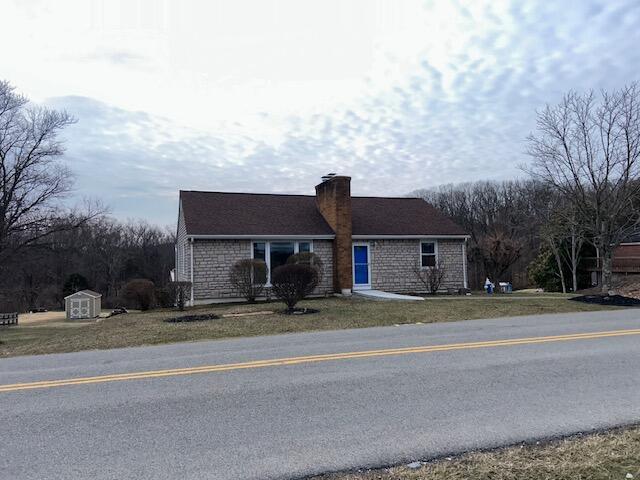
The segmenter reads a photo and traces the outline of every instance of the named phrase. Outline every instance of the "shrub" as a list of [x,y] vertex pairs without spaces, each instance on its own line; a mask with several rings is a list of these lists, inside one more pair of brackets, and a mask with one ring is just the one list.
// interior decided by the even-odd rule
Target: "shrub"
[[174,306],[175,302],[175,297],[171,288],[166,286],[164,287],[157,287],[154,292],[155,304],[162,308],[169,308]]
[[542,249],[536,258],[529,264],[527,268],[529,280],[534,286],[541,288],[545,291],[554,292],[561,291],[561,287],[560,280],[555,259],[551,251],[547,249]]
[[124,297],[128,306],[132,306],[141,310],[147,310],[154,304],[154,297],[155,285],[151,280],[143,279],[135,279],[130,281],[125,285],[124,292]]
[[288,264],[298,264],[307,265],[313,268],[317,271],[318,277],[317,283],[319,284],[322,283],[323,274],[324,270],[324,266],[322,261],[320,257],[316,254],[312,252],[304,252],[296,254],[289,257],[287,261]]
[[430,267],[423,267],[419,264],[414,265],[414,272],[417,278],[425,288],[428,293],[434,294],[438,292],[446,274],[446,268],[444,262],[439,262],[435,265]]
[[175,301],[176,306],[180,311],[184,311],[185,303],[187,298],[190,294],[192,285],[191,282],[185,281],[175,281],[170,283],[170,289],[172,293],[172,297]]
[[318,271],[314,268],[305,264],[289,263],[276,268],[273,272],[271,281],[273,293],[276,297],[284,302],[287,306],[287,311],[292,312],[296,304],[312,292],[318,284]]
[[254,302],[257,297],[263,292],[267,277],[267,267],[265,261],[254,259],[245,259],[237,261],[231,268],[230,273],[230,281],[241,297],[245,298],[249,302]]

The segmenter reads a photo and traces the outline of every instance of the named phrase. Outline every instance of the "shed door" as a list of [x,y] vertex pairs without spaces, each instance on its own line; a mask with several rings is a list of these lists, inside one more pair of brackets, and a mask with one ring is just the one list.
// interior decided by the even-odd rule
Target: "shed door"
[[70,318],[86,318],[90,317],[89,306],[89,299],[70,299]]

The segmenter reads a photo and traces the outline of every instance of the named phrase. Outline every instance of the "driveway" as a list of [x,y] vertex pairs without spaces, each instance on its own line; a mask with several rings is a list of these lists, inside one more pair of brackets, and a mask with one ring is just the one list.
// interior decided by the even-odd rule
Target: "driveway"
[[310,333],[4,359],[0,361],[0,422],[4,434],[0,447],[0,472],[10,479],[174,479],[254,479],[293,478],[328,471],[393,464],[481,448],[632,423],[640,420],[640,309],[610,311]]

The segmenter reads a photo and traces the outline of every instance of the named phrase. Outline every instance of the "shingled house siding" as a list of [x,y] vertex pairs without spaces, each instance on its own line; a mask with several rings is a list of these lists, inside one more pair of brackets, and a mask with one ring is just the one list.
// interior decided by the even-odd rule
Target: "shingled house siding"
[[[247,240],[195,240],[194,245],[194,298],[196,302],[210,300],[238,297],[238,292],[234,290],[229,281],[229,273],[232,265],[239,260],[251,258],[251,242]],[[313,245],[313,250],[322,260],[324,267],[323,281],[313,294],[324,295],[333,291],[332,240],[314,240]]]
[[[370,240],[371,250],[371,276],[372,288],[392,292],[422,292],[426,289],[418,280],[413,268],[420,263],[420,241],[411,239],[405,240]],[[464,244],[462,240],[442,240],[437,240],[438,246],[438,260],[445,263],[446,273],[441,290],[451,287],[460,289],[463,285],[464,269],[463,264],[464,260],[462,250]]]
[[229,274],[231,266],[239,260],[251,258],[251,245],[249,240],[196,240],[193,245],[194,259],[194,298],[195,302],[211,299],[231,298],[239,296],[229,282]]
[[323,268],[322,283],[315,289],[314,294],[319,295],[331,294],[334,290],[333,283],[333,241],[329,240],[313,240],[313,252],[320,257],[323,263]]

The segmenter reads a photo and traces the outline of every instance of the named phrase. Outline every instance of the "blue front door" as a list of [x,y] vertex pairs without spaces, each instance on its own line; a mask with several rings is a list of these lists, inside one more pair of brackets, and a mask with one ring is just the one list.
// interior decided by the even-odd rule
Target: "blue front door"
[[353,245],[353,259],[354,287],[362,287],[370,285],[369,272],[369,252],[368,245]]

